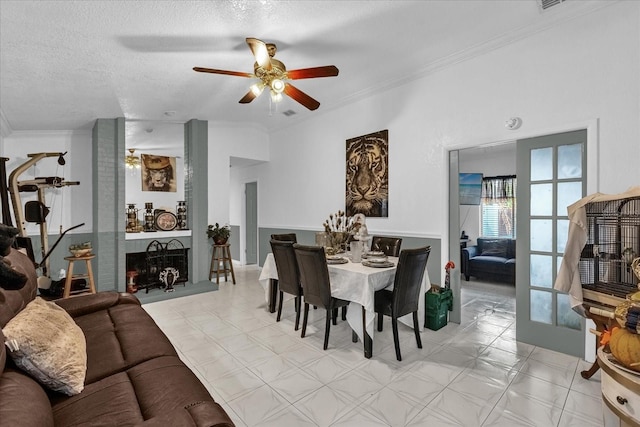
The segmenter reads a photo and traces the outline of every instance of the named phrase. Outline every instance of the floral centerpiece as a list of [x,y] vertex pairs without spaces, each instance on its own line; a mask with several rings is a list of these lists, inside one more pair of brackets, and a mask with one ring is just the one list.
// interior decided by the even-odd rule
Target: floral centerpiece
[[230,236],[230,228],[228,225],[220,226],[219,223],[215,223],[215,225],[208,225],[207,232],[207,236],[213,240],[214,244],[218,245],[225,244]]
[[350,236],[358,231],[360,224],[353,219],[353,217],[348,217],[344,211],[338,210],[338,212],[334,214],[330,214],[328,219],[323,224],[326,236],[326,250],[328,254],[334,254],[344,251],[346,245],[349,241]]

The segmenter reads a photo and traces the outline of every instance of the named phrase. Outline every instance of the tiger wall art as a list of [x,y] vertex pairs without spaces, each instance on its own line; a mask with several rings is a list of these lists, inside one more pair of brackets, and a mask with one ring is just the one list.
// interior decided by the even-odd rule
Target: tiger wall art
[[352,216],[359,213],[363,214],[367,217],[388,217],[388,130],[384,130],[346,140],[346,216]]

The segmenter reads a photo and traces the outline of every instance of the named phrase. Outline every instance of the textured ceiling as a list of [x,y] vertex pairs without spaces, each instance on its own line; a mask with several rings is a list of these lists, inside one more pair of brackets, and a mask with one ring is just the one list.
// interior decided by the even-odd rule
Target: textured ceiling
[[[360,97],[407,82],[450,64],[489,50],[603,5],[603,0],[566,2],[543,13],[534,0],[463,1],[147,1],[2,1],[0,5],[0,109],[11,130],[62,130],[89,129],[96,118],[124,117],[139,121],[138,130],[148,128],[147,121],[183,122],[192,118],[218,122],[259,126],[273,130],[356,100]],[[295,86],[321,102],[320,110],[311,112],[287,97],[278,106],[272,106],[266,93],[250,104],[238,104],[254,80],[240,77],[197,73],[191,70],[195,66],[252,72],[254,59],[245,42],[247,36],[278,44],[277,58],[292,69],[335,64],[341,72],[337,77],[296,81]],[[296,114],[288,118],[281,113],[292,109]]]

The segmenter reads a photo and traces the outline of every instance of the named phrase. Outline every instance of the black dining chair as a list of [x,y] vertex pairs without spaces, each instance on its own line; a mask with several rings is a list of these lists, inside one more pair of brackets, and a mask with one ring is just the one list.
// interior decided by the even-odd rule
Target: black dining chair
[[383,315],[391,316],[396,356],[398,361],[402,361],[399,343],[397,319],[409,313],[413,314],[413,326],[418,348],[422,348],[418,319],[418,307],[421,287],[431,247],[430,246],[421,248],[402,250],[400,254],[394,280],[394,287],[392,291],[384,289],[374,292],[374,309],[378,316],[377,331],[383,331]]
[[283,295],[285,292],[295,296],[294,304],[296,312],[295,329],[297,331],[299,327],[300,311],[303,292],[300,282],[300,275],[296,258],[293,246],[295,242],[276,240],[272,239],[270,243],[276,266],[278,276],[279,298],[276,321],[280,322],[283,303]]
[[309,307],[309,304],[324,308],[326,312],[325,332],[323,349],[327,350],[331,323],[332,319],[336,325],[337,313],[337,309],[348,305],[349,301],[332,297],[328,269],[324,247],[320,246],[306,246],[298,244],[293,244],[299,269],[301,282],[304,294],[304,312],[301,337],[305,338]]
[[371,243],[371,251],[382,251],[388,256],[398,257],[400,253],[402,238],[377,236],[373,235]]
[[295,243],[297,242],[297,238],[296,233],[287,233],[283,234],[271,234],[271,240],[287,241]]

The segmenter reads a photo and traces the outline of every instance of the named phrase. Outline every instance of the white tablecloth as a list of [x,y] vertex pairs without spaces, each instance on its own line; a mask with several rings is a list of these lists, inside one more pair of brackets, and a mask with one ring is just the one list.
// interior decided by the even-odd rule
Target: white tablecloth
[[[362,307],[364,307],[366,315],[366,329],[369,336],[373,337],[375,320],[374,301],[374,295],[375,291],[386,288],[393,289],[393,284],[396,268],[373,268],[364,266],[360,263],[350,263],[344,264],[329,264],[329,270],[331,289],[331,293],[333,297],[351,301],[347,314],[347,320],[352,329],[358,334],[359,338],[363,339],[362,329],[363,325],[362,316]],[[269,279],[278,279],[274,256],[269,252],[258,280],[265,290],[265,299],[269,301]],[[424,294],[430,287],[429,270],[425,270],[420,292],[418,308],[418,317],[419,327],[422,332],[425,315]],[[413,327],[413,319],[411,314],[398,319],[403,323]],[[389,260],[397,264],[398,258],[389,257]]]

